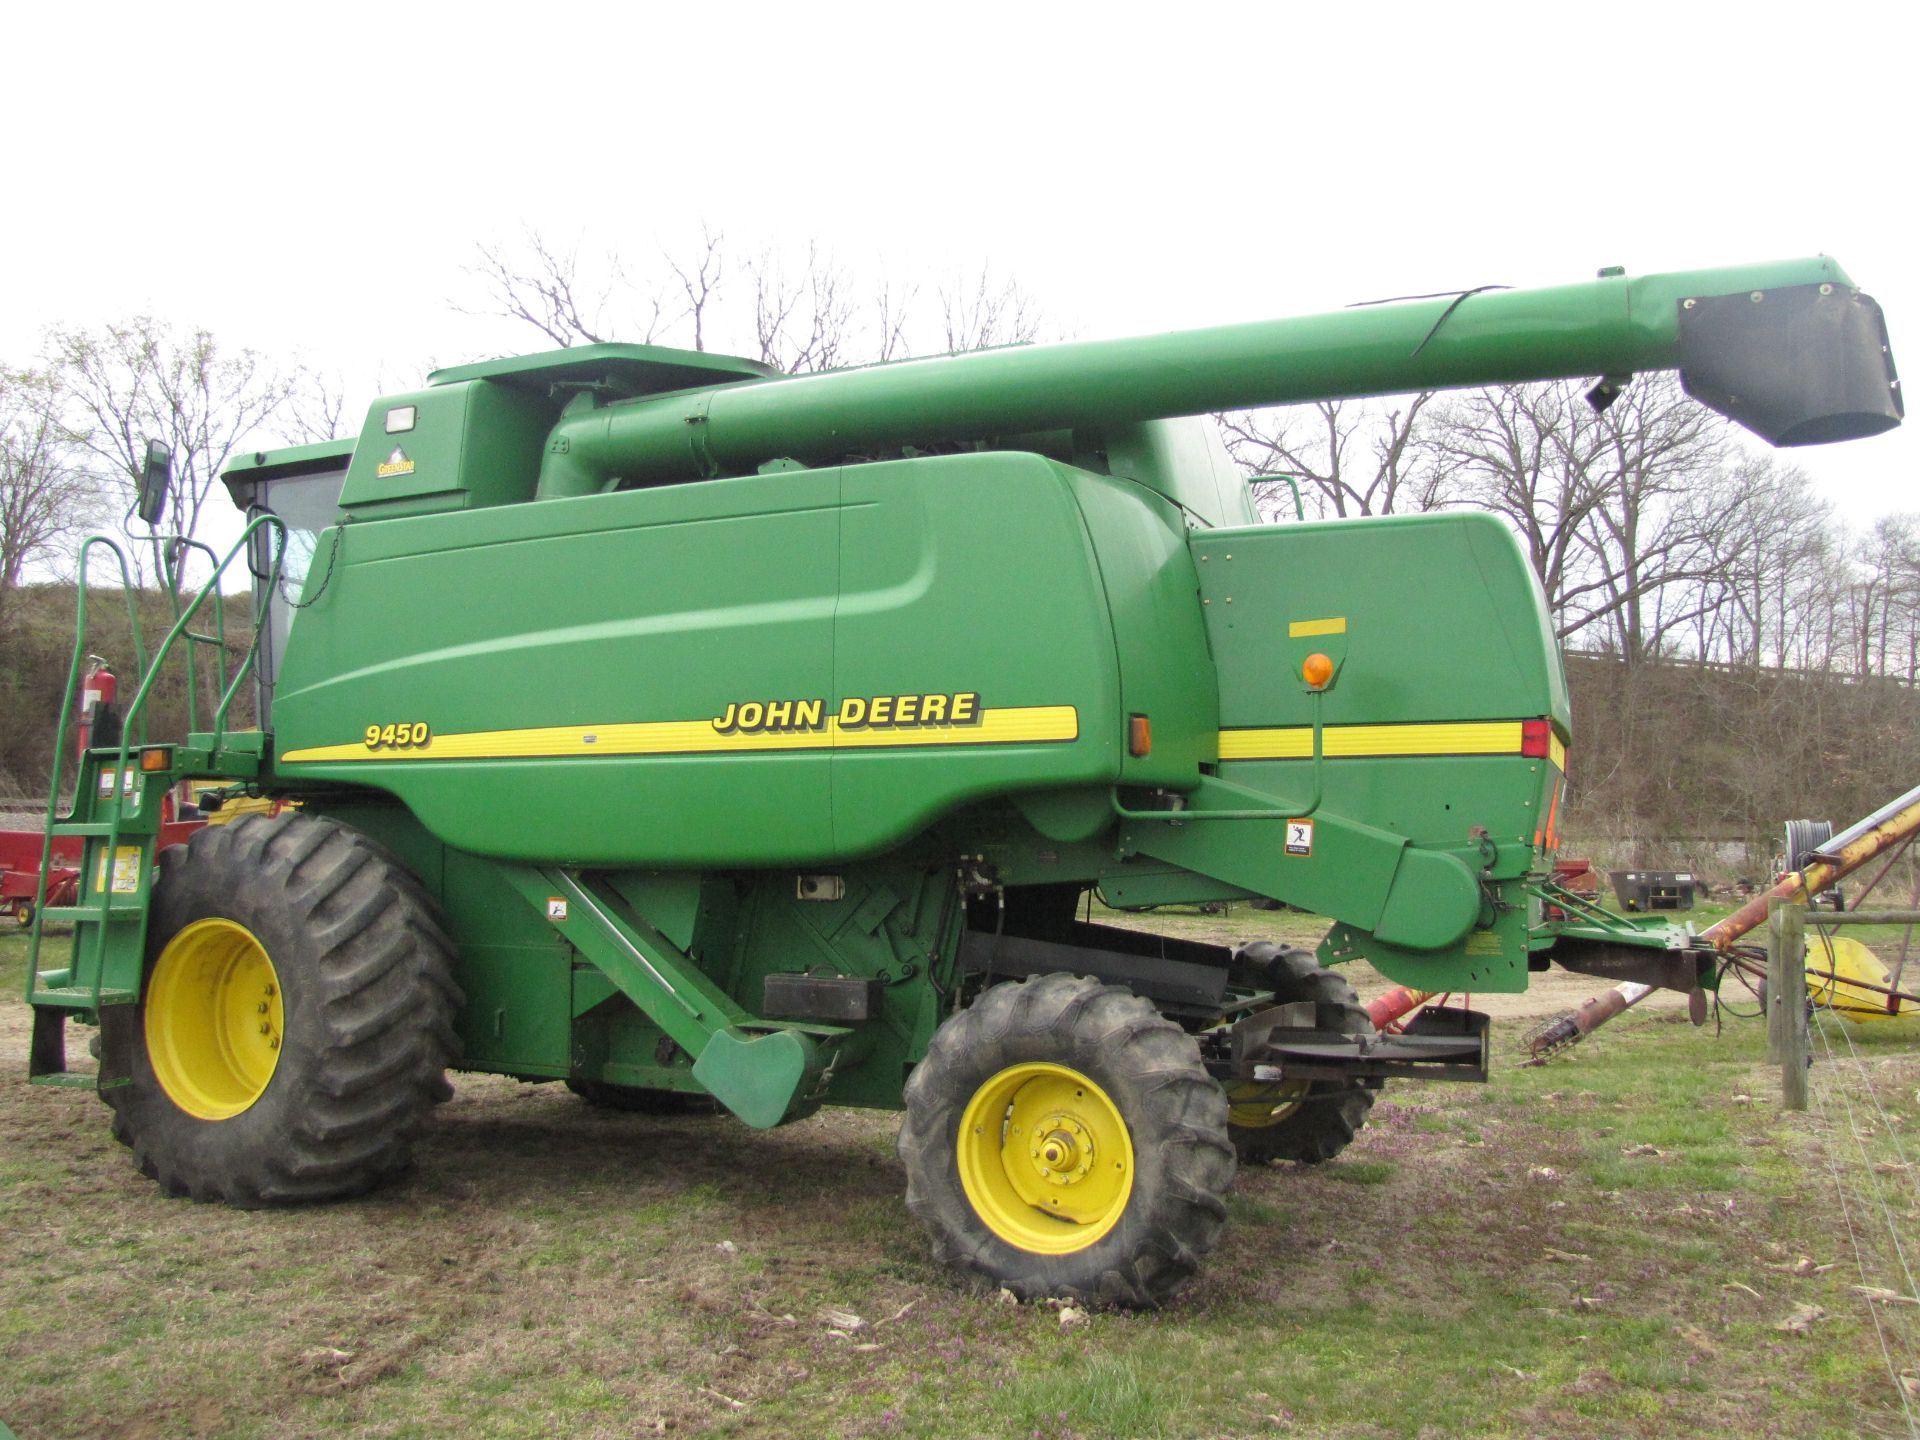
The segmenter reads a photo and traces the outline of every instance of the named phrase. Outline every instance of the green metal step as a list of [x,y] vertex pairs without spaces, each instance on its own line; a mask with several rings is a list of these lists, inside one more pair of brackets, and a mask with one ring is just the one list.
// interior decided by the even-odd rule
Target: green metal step
[[[110,836],[114,830],[112,822],[56,822],[51,831],[56,836],[96,837],[104,838]],[[142,816],[130,816],[123,819],[119,827],[119,835],[124,840],[136,840],[152,837],[152,828],[143,824]]]
[[28,997],[31,1004],[73,1009],[91,1009],[97,1004],[102,1006],[134,1003],[138,997],[136,991],[118,987],[103,987],[96,993],[91,987],[75,986],[59,986],[36,989]]
[[70,906],[47,907],[41,913],[47,921],[102,922],[121,922],[139,919],[145,913],[142,908],[133,906],[115,907],[109,911],[99,906],[83,906]]

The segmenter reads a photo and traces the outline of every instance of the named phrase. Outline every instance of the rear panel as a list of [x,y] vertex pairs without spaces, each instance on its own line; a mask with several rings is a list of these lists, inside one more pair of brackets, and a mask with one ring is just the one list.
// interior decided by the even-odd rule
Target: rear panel
[[[1339,668],[1323,700],[1324,816],[1342,816],[1411,841],[1414,850],[1451,854],[1479,878],[1486,898],[1478,926],[1457,945],[1430,952],[1396,951],[1361,931],[1335,928],[1328,956],[1364,954],[1399,979],[1436,988],[1524,989],[1527,954],[1525,877],[1543,868],[1564,768],[1569,710],[1563,672],[1537,582],[1510,534],[1491,516],[1436,514],[1196,534],[1193,545],[1207,629],[1220,674],[1219,774],[1222,779],[1304,803],[1311,790],[1312,699],[1299,677],[1301,664],[1313,651],[1330,655]],[[1271,892],[1288,899],[1287,858],[1281,859]]]

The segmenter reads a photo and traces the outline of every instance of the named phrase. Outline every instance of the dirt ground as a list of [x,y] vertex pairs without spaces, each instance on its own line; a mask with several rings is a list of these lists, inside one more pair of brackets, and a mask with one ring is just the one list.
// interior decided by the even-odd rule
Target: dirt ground
[[[464,1075],[418,1149],[416,1172],[397,1187],[348,1205],[247,1214],[165,1198],[132,1169],[94,1095],[24,1085],[28,1011],[0,995],[0,1217],[9,1238],[0,1287],[0,1418],[27,1440],[160,1440],[164,1437],[794,1435],[1043,1437],[1289,1435],[1339,1437],[1894,1434],[1860,1317],[1844,1315],[1846,1274],[1791,1275],[1819,1195],[1803,1188],[1803,1128],[1782,1129],[1747,1101],[1764,1081],[1747,1057],[1680,1023],[1663,995],[1575,1063],[1542,1072],[1514,1070],[1524,1020],[1574,1005],[1605,983],[1552,973],[1523,996],[1489,997],[1501,1067],[1494,1086],[1396,1086],[1351,1151],[1333,1166],[1243,1171],[1230,1202],[1234,1222],[1199,1281],[1173,1309],[1152,1316],[1094,1315],[1069,1328],[1046,1306],[1005,1307],[938,1270],[902,1204],[892,1115],[840,1111],[760,1134],[723,1119],[664,1119],[594,1110],[559,1087]],[[1773,1329],[1802,1300],[1835,1317],[1805,1343]],[[1642,1142],[1659,1158],[1622,1159]]]

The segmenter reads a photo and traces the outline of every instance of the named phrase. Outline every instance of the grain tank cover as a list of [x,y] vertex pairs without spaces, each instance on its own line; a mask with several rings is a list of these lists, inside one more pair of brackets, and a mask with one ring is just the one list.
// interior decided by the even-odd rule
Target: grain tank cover
[[488,380],[518,388],[542,391],[593,390],[617,399],[776,376],[781,372],[745,358],[659,346],[606,343],[442,368],[429,374],[428,385],[437,386],[475,380]]

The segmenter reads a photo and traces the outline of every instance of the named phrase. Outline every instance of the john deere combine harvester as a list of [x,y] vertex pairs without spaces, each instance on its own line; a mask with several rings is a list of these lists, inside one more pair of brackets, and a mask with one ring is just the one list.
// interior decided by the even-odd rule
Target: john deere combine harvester
[[[1377,1035],[1332,966],[1357,958],[1422,991],[1520,991],[1578,927],[1541,924],[1570,728],[1563,673],[1537,583],[1501,523],[1463,512],[1265,528],[1196,414],[1227,407],[1585,375],[1602,405],[1636,372],[1678,368],[1693,395],[1780,445],[1847,439],[1897,425],[1901,409],[1878,308],[1825,259],[1430,299],[1133,341],[1021,348],[789,378],[717,355],[613,344],[453,368],[374,406],[359,440],[250,456],[226,472],[258,583],[259,730],[212,727],[156,744],[139,724],[152,671],[218,598],[210,585],[155,656],[117,747],[85,752],[74,807],[50,831],[85,838],[87,865],[68,958],[31,979],[36,1080],[98,1086],[139,1166],[169,1191],[248,1207],[342,1196],[394,1176],[452,1067],[568,1083],[589,1101],[643,1108],[709,1095],[751,1127],[774,1127],[827,1104],[901,1108],[908,1204],[951,1264],[1019,1292],[1152,1305],[1186,1281],[1219,1236],[1235,1163],[1336,1154],[1390,1075],[1485,1076],[1484,1016],[1430,1009],[1401,1036]],[[1123,907],[1268,896],[1332,918],[1319,952],[1207,946],[1088,922],[1086,895]],[[300,803],[154,853],[160,792],[193,776]],[[68,1073],[66,1021],[98,1023],[98,1073]]]

